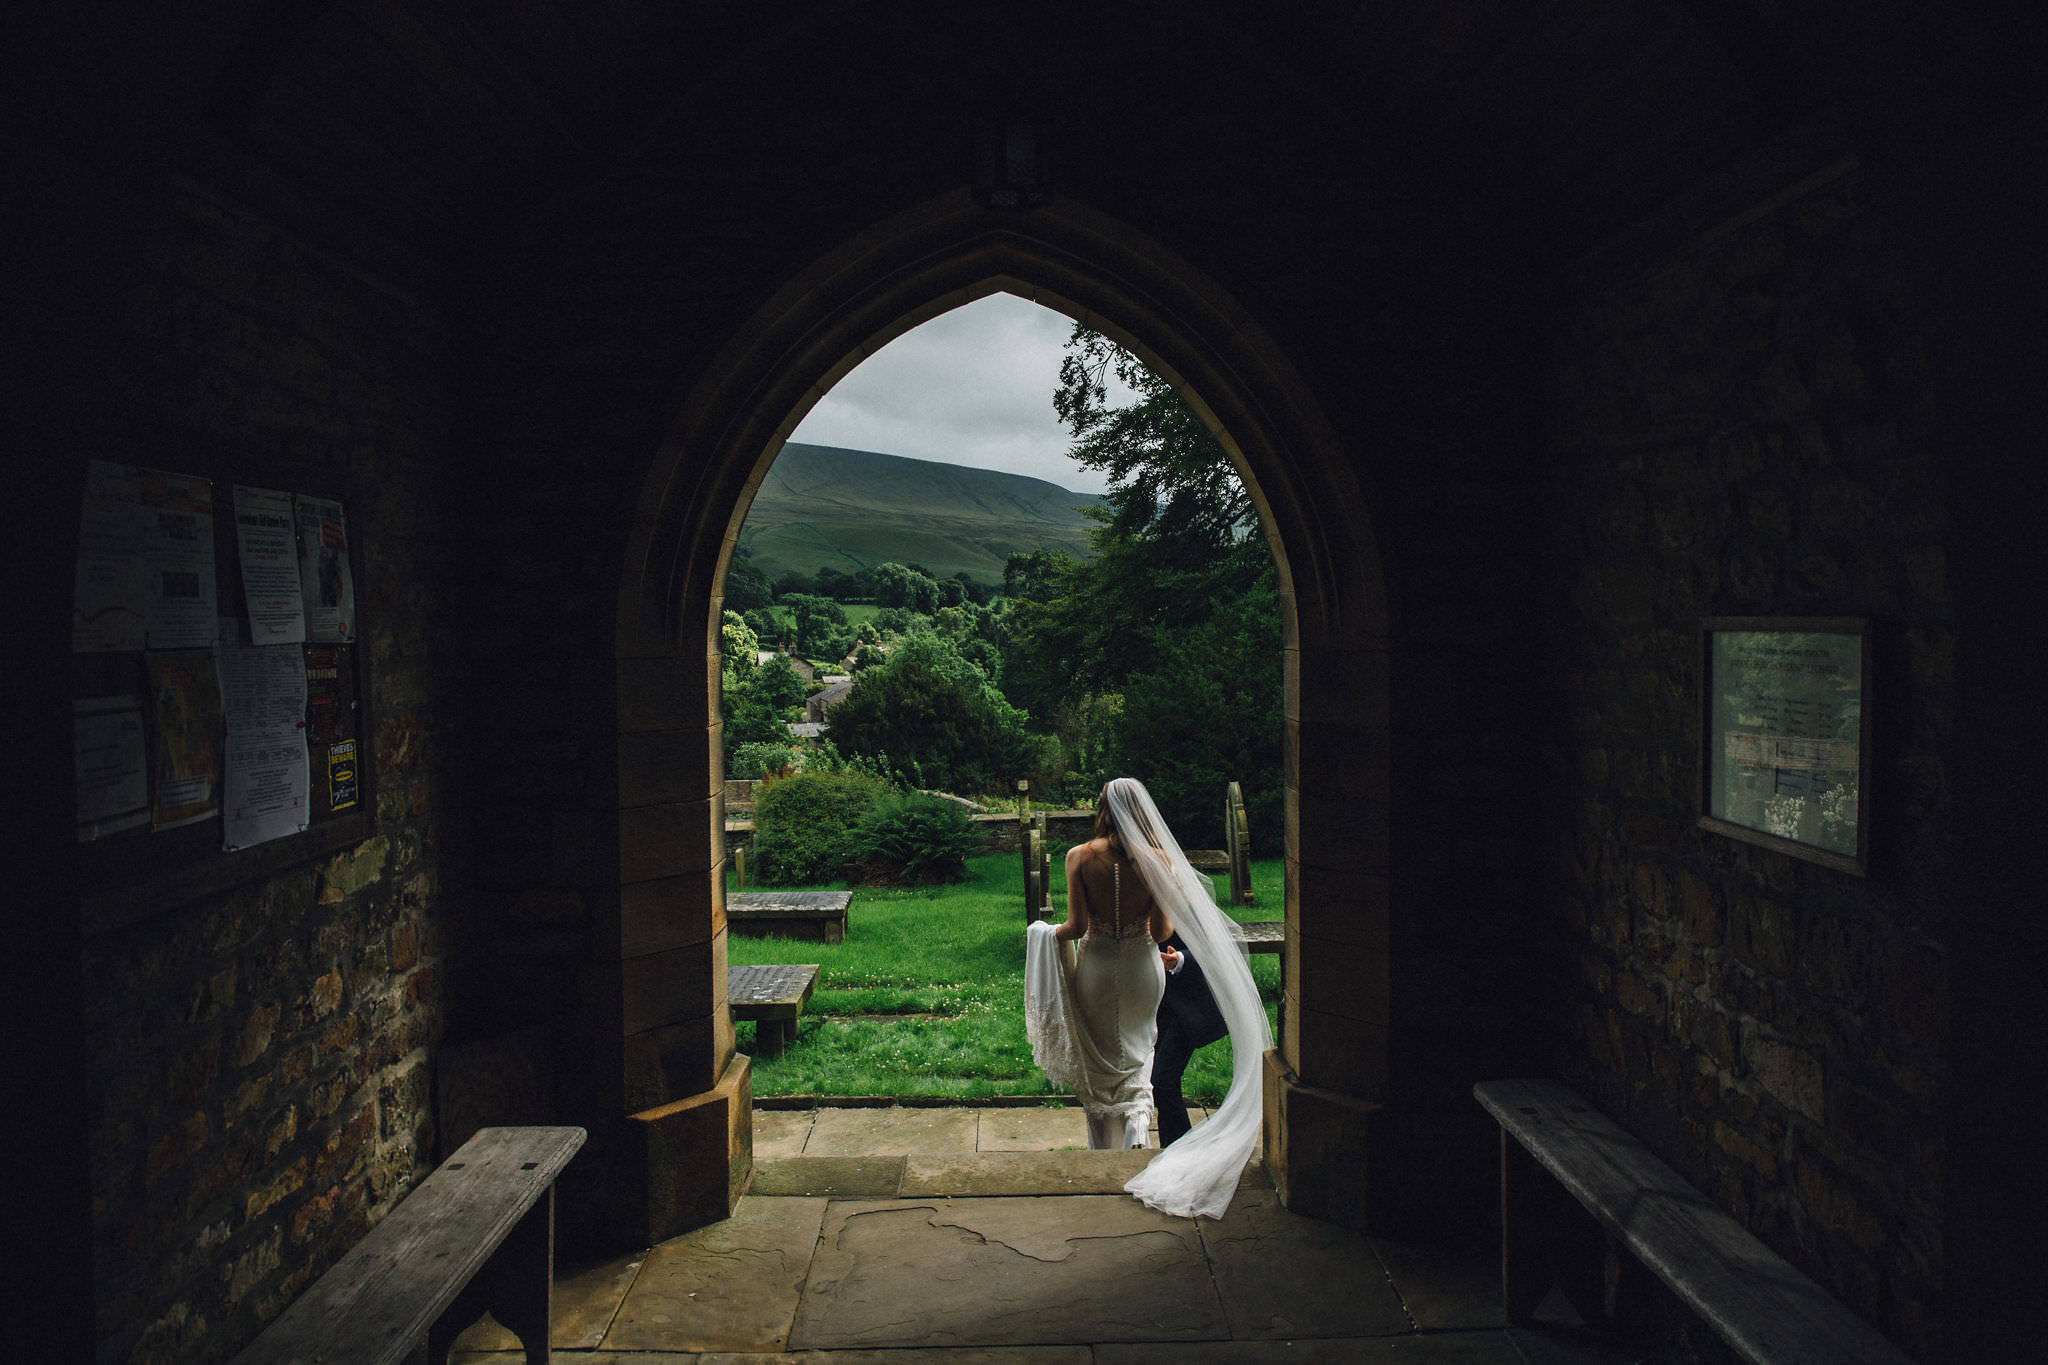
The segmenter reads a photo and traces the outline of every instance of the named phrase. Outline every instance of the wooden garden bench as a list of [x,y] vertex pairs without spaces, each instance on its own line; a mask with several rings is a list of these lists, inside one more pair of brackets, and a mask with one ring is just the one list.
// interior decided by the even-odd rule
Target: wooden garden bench
[[1528,1226],[1544,1217],[1515,1216],[1543,1203],[1536,1164],[1595,1216],[1606,1235],[1608,1316],[1616,1312],[1613,1289],[1635,1271],[1617,1255],[1621,1249],[1665,1284],[1745,1362],[1767,1365],[1910,1365],[1906,1355],[1678,1176],[1632,1136],[1563,1084],[1545,1080],[1501,1080],[1476,1084],[1474,1096],[1501,1124],[1503,1305],[1509,1322],[1526,1321],[1552,1282],[1553,1272],[1541,1262],[1545,1228]]
[[728,1002],[734,1021],[753,1021],[756,1025],[755,1055],[767,1060],[779,1057],[795,1035],[798,1020],[815,987],[820,968],[818,964],[729,966],[728,971]]
[[520,1339],[529,1365],[548,1365],[550,1354],[555,1178],[586,1140],[585,1129],[574,1127],[482,1128],[290,1305],[261,1335],[234,1358],[234,1365],[342,1365],[398,1365],[411,1357],[425,1337],[430,1365],[444,1365],[454,1339],[487,1312]]
[[852,892],[847,891],[729,892],[725,898],[727,924],[732,931],[752,935],[779,935],[835,944],[844,941]]

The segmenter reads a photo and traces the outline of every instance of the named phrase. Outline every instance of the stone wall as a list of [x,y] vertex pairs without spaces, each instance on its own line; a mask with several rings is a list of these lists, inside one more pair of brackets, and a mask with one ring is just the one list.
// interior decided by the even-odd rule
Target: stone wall
[[[1020,843],[1020,823],[1014,814],[985,813],[968,816],[981,838],[981,854],[1017,853]],[[1047,811],[1047,839],[1054,845],[1079,843],[1092,836],[1094,813],[1091,809],[1065,811]],[[751,822],[733,821],[726,824],[725,841],[728,851],[752,846],[753,829]]]
[[[1929,425],[1924,347],[1909,321],[1913,272],[1860,176],[1845,172],[1810,192],[1644,264],[1596,263],[1550,328],[1551,556],[1558,568],[1545,669],[1562,724],[1540,806],[1555,813],[1545,915],[1568,947],[1557,971],[1557,1068],[1769,1242],[1894,1336],[1924,1348],[1940,1276],[1948,969],[1943,903],[1951,815],[1941,748],[1954,716],[1941,442]],[[1707,615],[1867,615],[1875,664],[1870,876],[1860,878],[1697,829],[1698,621]]]
[[357,584],[373,716],[378,827],[366,843],[195,899],[164,898],[143,921],[95,928],[89,905],[83,955],[83,1027],[97,1314],[93,1358],[112,1362],[222,1358],[353,1244],[433,1165],[432,1056],[444,1028],[449,917],[443,890],[443,776],[436,724],[435,491],[421,476],[446,423],[436,375],[443,328],[433,307],[187,183],[172,183],[126,219],[141,264],[96,345],[105,348],[106,404],[131,422],[92,453],[203,474],[220,472],[215,460],[259,460],[285,484],[326,490],[345,477],[364,570]]

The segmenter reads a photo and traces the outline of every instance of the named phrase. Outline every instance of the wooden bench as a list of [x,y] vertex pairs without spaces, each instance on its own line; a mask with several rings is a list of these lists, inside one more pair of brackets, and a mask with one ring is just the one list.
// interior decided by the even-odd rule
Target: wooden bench
[[234,1365],[310,1365],[311,1361],[353,1365],[397,1365],[411,1357],[425,1337],[430,1365],[444,1365],[454,1339],[487,1312],[520,1339],[529,1365],[549,1363],[553,1266],[554,1180],[587,1138],[584,1129],[573,1127],[482,1128],[290,1305],[259,1337],[234,1358]]
[[732,931],[756,936],[777,935],[829,943],[844,942],[852,893],[847,891],[730,892],[725,897],[727,924]]
[[765,1059],[779,1058],[795,1035],[797,1022],[814,989],[820,971],[819,964],[736,965],[728,967],[728,1000],[733,1020],[756,1023],[755,1055]]
[[[1510,1322],[1526,1321],[1560,1272],[1567,1276],[1580,1267],[1544,1265],[1546,1227],[1530,1225],[1557,1220],[1542,1209],[1546,1181],[1535,1172],[1538,1165],[1594,1216],[1605,1233],[1605,1273],[1596,1265],[1584,1283],[1604,1283],[1604,1316],[1623,1316],[1627,1306],[1616,1302],[1636,1264],[1663,1283],[1745,1361],[1764,1365],[1910,1365],[1906,1355],[1678,1176],[1649,1149],[1566,1086],[1547,1080],[1501,1080],[1475,1085],[1474,1096],[1501,1124],[1503,1307]],[[1599,1248],[1588,1248],[1589,1259],[1600,1259]]]

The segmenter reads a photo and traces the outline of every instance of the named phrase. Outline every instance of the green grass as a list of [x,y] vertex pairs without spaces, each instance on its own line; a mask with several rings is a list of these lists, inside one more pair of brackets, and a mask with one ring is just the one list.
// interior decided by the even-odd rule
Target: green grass
[[[967,882],[935,888],[857,889],[849,912],[847,939],[838,945],[780,938],[728,937],[729,960],[735,964],[819,962],[821,974],[795,1040],[779,1060],[755,1060],[751,1086],[757,1095],[921,1096],[967,1098],[1058,1095],[1033,1064],[1023,1024],[1024,922],[1018,860],[1011,854],[969,859]],[[1230,1079],[1228,1041],[1202,1048],[1188,1069],[1183,1088],[1191,1101],[1219,1103]],[[1278,859],[1253,863],[1255,908],[1235,912],[1243,919],[1278,919],[1283,901],[1283,865]],[[1276,954],[1254,954],[1250,963],[1272,1019],[1278,1003],[1279,963]],[[1064,917],[1064,875],[1054,858],[1054,921]],[[754,1025],[738,1024],[741,1051],[750,1051]]]

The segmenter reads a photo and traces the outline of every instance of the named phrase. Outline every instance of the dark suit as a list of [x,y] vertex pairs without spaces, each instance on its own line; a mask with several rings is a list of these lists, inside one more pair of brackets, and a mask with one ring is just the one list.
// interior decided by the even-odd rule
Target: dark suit
[[1181,1089],[1184,1072],[1195,1050],[1227,1036],[1227,1026],[1200,967],[1175,932],[1163,943],[1182,953],[1182,966],[1178,973],[1169,972],[1157,1016],[1158,1032],[1152,1072],[1153,1095],[1162,1149],[1191,1130]]

